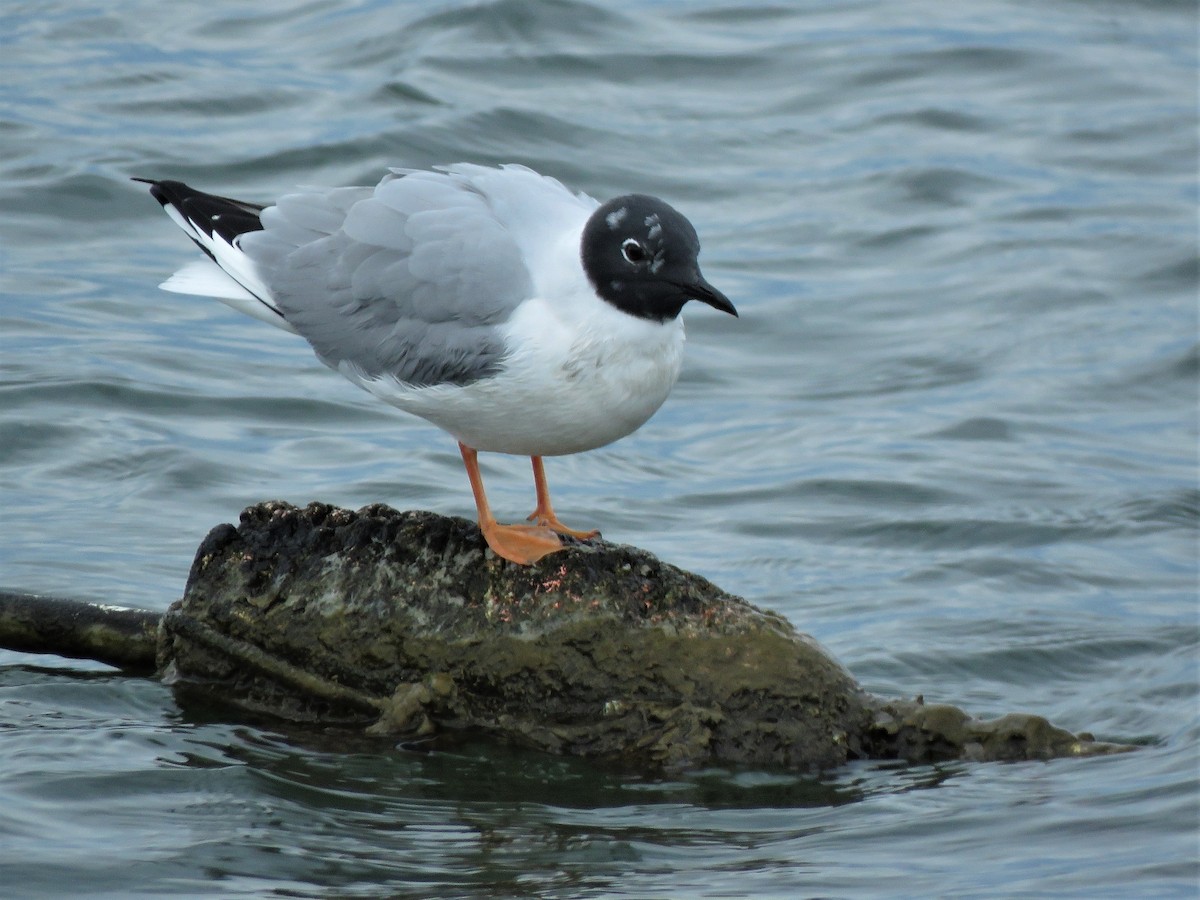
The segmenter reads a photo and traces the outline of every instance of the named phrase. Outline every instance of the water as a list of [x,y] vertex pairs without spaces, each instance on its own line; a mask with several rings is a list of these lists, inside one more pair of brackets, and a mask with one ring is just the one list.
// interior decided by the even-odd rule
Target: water
[[[639,433],[609,448],[547,464],[563,519],[645,547],[785,616],[824,643],[875,693],[951,701],[984,716],[1022,709],[1144,749],[1127,757],[1014,765],[855,764],[820,777],[720,769],[658,777],[477,744],[427,755],[178,705],[167,688],[92,664],[0,652],[0,896],[602,897],[1195,896],[1198,881],[1197,336],[1197,42],[1194,4],[1166,2],[811,3],[782,6],[532,2],[448,4],[272,0],[251,5],[49,2],[0,9],[0,582],[6,587],[162,609],[180,593],[194,549],[208,529],[262,498],[473,512],[455,445],[432,428],[383,407],[314,362],[303,343],[208,301],[158,292],[154,285],[195,253],[129,175],[172,177],[235,196],[265,200],[298,184],[373,183],[386,165],[521,161],[601,197],[637,190],[665,196],[698,224],[706,274],[738,304],[741,320],[690,309],[688,366],[669,404]],[[526,461],[490,456],[485,465],[495,507],[513,519],[533,506]]]

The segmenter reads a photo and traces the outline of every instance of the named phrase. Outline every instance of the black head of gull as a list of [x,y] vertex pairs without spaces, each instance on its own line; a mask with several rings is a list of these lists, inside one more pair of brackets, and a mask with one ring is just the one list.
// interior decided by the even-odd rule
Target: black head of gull
[[598,296],[631,316],[662,322],[674,319],[689,300],[697,300],[737,317],[736,309],[725,296],[706,281],[700,271],[698,261],[700,246],[696,231],[687,218],[662,200],[648,195],[632,194],[612,199],[595,210],[584,227],[581,242],[582,266]]

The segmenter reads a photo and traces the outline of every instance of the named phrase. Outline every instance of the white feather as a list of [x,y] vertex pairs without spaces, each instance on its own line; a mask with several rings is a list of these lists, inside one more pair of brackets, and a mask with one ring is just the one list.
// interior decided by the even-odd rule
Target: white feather
[[248,315],[292,333],[297,333],[295,328],[273,307],[256,297],[212,261],[206,258],[185,265],[159,286],[163,290],[176,293],[209,297],[215,298],[241,313]]
[[269,291],[259,277],[252,263],[235,244],[231,245],[214,232],[211,236],[196,226],[171,204],[165,204],[164,209],[169,217],[197,242],[215,257],[215,264],[210,260],[199,260],[185,265],[159,287],[172,292],[214,297],[240,312],[290,332],[298,333],[271,301]]
[[182,267],[158,287],[164,290],[177,293],[211,297],[226,300],[250,301],[259,302],[251,293],[208,258],[196,260]]

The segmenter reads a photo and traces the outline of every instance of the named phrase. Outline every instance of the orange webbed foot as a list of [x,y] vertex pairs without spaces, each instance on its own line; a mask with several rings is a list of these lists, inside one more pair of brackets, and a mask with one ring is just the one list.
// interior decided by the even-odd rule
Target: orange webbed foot
[[470,482],[477,509],[480,529],[489,547],[500,557],[516,564],[531,565],[550,553],[564,549],[560,535],[585,540],[598,536],[598,531],[582,532],[569,529],[557,520],[551,504],[540,457],[532,457],[538,502],[536,511],[529,518],[534,524],[500,525],[491,514],[478,464],[478,451],[460,442],[459,447]]
[[523,565],[531,565],[550,553],[564,549],[562,542],[555,531],[541,525],[500,524],[494,521],[481,523],[481,530],[488,545],[497,555],[511,562]]
[[581,540],[589,540],[600,536],[599,530],[581,531],[571,529],[558,520],[551,503],[543,465],[541,457],[535,456],[531,458],[535,483],[537,502],[536,510],[526,519],[559,534]]
[[571,537],[580,540],[590,540],[600,536],[599,530],[579,531],[570,528],[559,521],[551,509],[548,515],[542,509],[537,509],[527,517],[527,521],[533,522],[538,526],[548,529],[558,534]]

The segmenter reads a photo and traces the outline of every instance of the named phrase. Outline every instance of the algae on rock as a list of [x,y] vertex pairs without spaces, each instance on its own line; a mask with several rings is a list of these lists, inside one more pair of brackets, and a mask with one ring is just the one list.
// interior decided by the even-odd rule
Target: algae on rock
[[246,509],[239,527],[219,526],[202,542],[183,597],[164,616],[159,647],[159,666],[178,684],[213,688],[244,706],[300,721],[368,726],[375,733],[422,734],[469,728],[547,751],[670,766],[715,762],[825,769],[853,758],[1033,758],[1106,752],[1119,748],[1078,738],[1031,716],[1005,738],[955,708],[881,702],[862,691],[843,667],[787,622],[637,548],[596,542],[575,545],[528,568],[509,564],[487,552],[477,527],[465,520],[374,505],[355,512],[315,503],[303,509],[274,501]]

